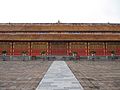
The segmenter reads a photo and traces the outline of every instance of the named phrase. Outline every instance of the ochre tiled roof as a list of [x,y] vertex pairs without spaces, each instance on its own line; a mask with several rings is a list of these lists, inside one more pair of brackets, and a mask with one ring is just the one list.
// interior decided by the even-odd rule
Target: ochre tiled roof
[[51,41],[57,41],[55,40],[59,41],[63,40],[61,41],[65,40],[63,41],[67,40],[68,41],[74,40],[72,41],[79,41],[77,40],[83,41],[87,40],[88,41],[119,41],[120,39],[120,35],[116,35],[108,34],[107,35],[103,34],[96,34],[98,35],[92,34],[87,34],[89,35],[85,34],[80,34],[82,35],[76,34],[31,34],[33,35],[25,34],[14,34],[16,35],[12,34],[14,35],[10,34],[1,34],[0,37],[0,41],[4,41],[2,40],[6,41],[4,40],[11,41],[17,41],[15,40],[22,41],[46,41],[44,40],[49,41],[53,40]]
[[[120,33],[120,24],[94,24],[90,23],[92,24],[85,23],[87,24],[83,23],[82,24],[78,23],[59,23],[61,24],[55,23],[24,23],[1,23],[0,26],[0,32],[3,32],[1,33],[0,34],[0,41],[6,41],[4,40],[14,41],[18,41],[16,40],[23,41],[38,41],[36,40],[41,41],[45,41],[43,40],[52,41],[59,40],[57,41],[64,40],[70,41],[71,40],[76,41],[80,40],[81,41],[86,41],[84,40],[89,41],[120,41],[120,34],[115,34],[117,33],[111,34],[113,33],[109,34],[110,33],[104,34],[97,33],[91,34],[93,33],[85,34],[73,34],[75,33],[71,34],[69,33],[67,34],[61,34],[63,33],[59,34],[60,33],[52,34],[47,33],[45,34],[41,34],[35,33],[37,34],[30,33],[32,34],[24,33],[19,34],[17,33],[12,33],[14,31],[14,32],[19,31],[34,31],[32,32],[39,31],[64,31],[62,32],[67,31],[100,31],[98,32],[103,31],[112,31],[112,32],[116,31]],[[4,32],[9,32],[7,31],[12,32],[10,33],[6,33]]]
[[51,23],[42,23],[44,24],[36,23],[20,23],[22,24],[18,23],[17,24],[15,23],[10,23],[10,24],[8,23],[4,24],[6,23],[1,23],[0,26],[0,31],[120,31],[120,24],[106,24],[108,23],[104,24],[95,24],[85,23],[87,24],[83,23],[85,24],[81,23],[82,24],[78,23],[79,24],[75,23],[77,24],[73,23],[69,24],[70,23],[60,23],[62,24],[53,23],[49,24]]

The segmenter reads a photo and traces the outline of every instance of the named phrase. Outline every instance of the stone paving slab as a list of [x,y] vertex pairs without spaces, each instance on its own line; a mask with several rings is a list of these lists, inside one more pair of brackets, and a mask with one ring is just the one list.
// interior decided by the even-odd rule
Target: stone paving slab
[[36,89],[37,90],[83,90],[83,89],[79,82],[75,77],[73,73],[71,71],[67,65],[64,61],[54,61],[48,70],[44,77],[41,81]]
[[84,89],[85,90],[120,90],[120,59],[118,62],[117,60],[113,61],[100,61],[94,60],[96,61],[66,61],[67,64],[74,74],[76,76],[77,80],[79,80],[80,83]]
[[47,71],[50,65],[51,65],[53,61],[34,61],[36,60],[30,61],[19,61],[15,60],[17,61],[0,61],[0,90],[35,90],[39,83],[39,82],[43,77]]

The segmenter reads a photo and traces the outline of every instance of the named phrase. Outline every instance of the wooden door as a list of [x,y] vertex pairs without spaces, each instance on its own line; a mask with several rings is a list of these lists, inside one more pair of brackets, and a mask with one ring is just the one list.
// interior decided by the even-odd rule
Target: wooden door
[[51,55],[67,55],[67,43],[65,42],[51,42],[50,45],[50,51]]
[[13,55],[22,55],[22,52],[26,52],[27,55],[30,55],[30,42],[13,42]]
[[3,50],[7,51],[7,55],[12,55],[12,42],[0,42],[0,53],[1,55]]
[[70,53],[74,52],[78,52],[76,53],[80,56],[87,56],[87,42],[70,42],[69,46],[70,44],[69,49],[70,47],[69,51]]
[[33,56],[37,56],[41,55],[41,51],[42,53],[43,51],[47,53],[45,53],[47,56],[48,52],[48,42],[31,42],[31,55]]
[[88,53],[90,56],[90,52],[95,51],[96,53],[96,55],[100,56],[104,56],[105,54],[105,43],[103,42],[88,42]]

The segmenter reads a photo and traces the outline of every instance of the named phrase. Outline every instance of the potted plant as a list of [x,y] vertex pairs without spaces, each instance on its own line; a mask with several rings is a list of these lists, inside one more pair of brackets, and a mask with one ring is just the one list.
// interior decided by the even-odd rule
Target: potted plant
[[114,56],[115,55],[115,51],[113,49],[111,52],[111,56]]
[[22,52],[22,56],[26,56],[27,52],[28,51],[22,51],[21,54]]
[[90,51],[91,56],[95,56],[96,52],[97,51]]
[[96,51],[90,51],[91,57],[92,55],[92,60],[95,60],[95,57]]
[[22,58],[24,62],[25,58],[25,57],[27,53],[27,51],[23,51],[21,52],[22,54]]
[[112,59],[115,59],[115,51],[113,50],[112,49],[111,54]]
[[8,51],[4,50],[3,49],[2,54],[7,54],[7,52]]
[[72,52],[73,56],[77,56],[77,52],[73,51],[75,52]]
[[7,52],[8,51],[4,50],[2,52],[2,58],[4,62],[6,60],[6,56]]
[[46,52],[47,51],[41,51],[41,55],[44,56],[45,56]]

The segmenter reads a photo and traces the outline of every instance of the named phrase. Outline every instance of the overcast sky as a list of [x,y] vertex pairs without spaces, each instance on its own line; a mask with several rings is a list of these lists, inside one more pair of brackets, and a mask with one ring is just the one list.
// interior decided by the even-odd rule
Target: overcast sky
[[120,23],[120,0],[0,0],[0,23],[10,23],[8,22],[15,23],[55,23],[59,20],[63,23],[109,23],[107,22],[114,23]]

